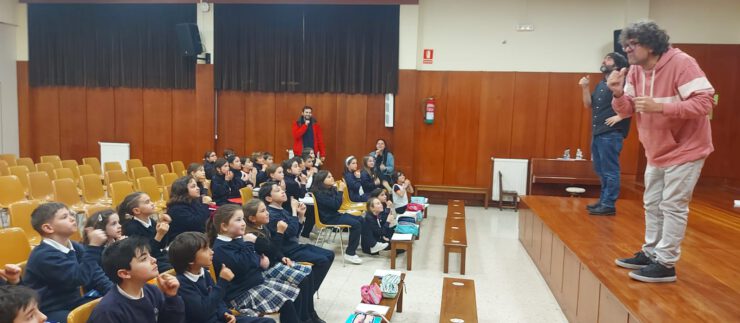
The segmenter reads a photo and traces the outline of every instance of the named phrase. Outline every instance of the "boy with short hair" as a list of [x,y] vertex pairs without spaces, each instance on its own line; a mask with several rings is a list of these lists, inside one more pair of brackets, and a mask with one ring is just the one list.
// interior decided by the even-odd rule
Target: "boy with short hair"
[[[103,245],[108,238],[102,230],[93,230],[88,233],[90,245],[86,247],[69,239],[78,229],[74,214],[62,203],[51,202],[39,206],[32,212],[31,219],[32,226],[43,238],[42,243],[33,249],[29,257],[23,279],[23,283],[37,292],[40,298],[39,309],[49,317],[49,321],[66,322],[69,311],[95,298],[97,293],[105,293],[112,288],[113,284],[105,275],[99,265]],[[89,292],[84,296],[80,296],[80,287]]]
[[0,287],[0,322],[24,323],[33,322],[43,323],[48,318],[38,309],[38,295],[31,289],[24,286],[8,285],[4,285]]
[[[117,241],[104,250],[102,262],[104,270],[108,277],[116,283],[116,287],[111,289],[94,309],[88,321],[90,323],[126,323],[130,322],[145,323],[165,323],[184,322],[184,304],[182,298],[176,295],[180,284],[174,276],[167,274],[159,274],[157,266],[157,260],[149,254],[149,240],[139,237],[135,237]],[[156,285],[146,284],[152,278],[157,278],[158,289]]]
[[224,301],[226,290],[234,276],[233,272],[223,264],[217,281],[215,284],[208,269],[212,263],[213,252],[209,245],[206,235],[199,232],[186,232],[177,236],[169,246],[169,260],[175,269],[180,286],[178,293],[183,299],[186,306],[186,322],[199,323],[231,322],[246,323],[274,323],[275,321],[269,318],[248,317],[243,315],[235,316],[229,311]]

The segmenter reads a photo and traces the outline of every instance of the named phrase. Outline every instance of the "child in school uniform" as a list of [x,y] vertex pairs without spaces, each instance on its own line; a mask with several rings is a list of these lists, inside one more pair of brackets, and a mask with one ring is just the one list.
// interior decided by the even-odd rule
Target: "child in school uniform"
[[196,232],[186,232],[177,236],[170,245],[168,252],[170,262],[177,273],[176,277],[180,284],[178,295],[183,299],[185,306],[185,323],[214,323],[218,322],[255,323],[274,323],[273,319],[242,316],[234,316],[227,307],[224,301],[225,292],[234,277],[234,273],[223,264],[215,284],[208,269],[212,263],[213,252],[209,246],[207,237],[204,233]]
[[217,173],[212,179],[211,183],[212,199],[218,206],[230,203],[227,199],[240,197],[239,189],[237,180],[235,180],[236,174],[230,171],[229,165],[226,159],[217,159],[214,165]]
[[117,213],[111,209],[106,209],[93,213],[88,219],[85,224],[85,229],[83,235],[83,244],[86,246],[90,244],[90,239],[88,232],[98,229],[103,231],[106,235],[107,239],[103,246],[106,247],[116,241],[127,238],[122,234],[122,226]]
[[[149,252],[149,241],[141,237],[132,237],[112,243],[103,253],[103,267],[109,278],[117,285],[106,294],[92,312],[87,322],[92,323],[181,323],[184,319],[184,304],[182,298],[177,295],[179,284],[178,280],[173,276],[168,274],[159,274],[157,267],[157,261]],[[157,281],[156,285],[146,283],[155,277]]]
[[[292,214],[292,206],[290,202],[292,199],[299,200],[305,197],[306,192],[305,180],[305,176],[302,176],[299,160],[300,162],[300,157],[294,157],[294,158],[283,161],[281,167],[284,173],[284,177],[285,189],[288,200],[287,202],[283,204],[283,208]],[[306,218],[314,216],[313,210],[307,210],[306,214]]]
[[166,236],[169,229],[171,218],[166,214],[159,215],[159,223],[151,217],[155,214],[155,209],[154,204],[151,199],[147,194],[140,192],[134,192],[125,197],[119,206],[117,212],[123,219],[123,233],[129,237],[143,237],[149,240],[150,244],[150,254],[157,259],[157,263],[160,271],[163,272],[172,268],[167,259],[166,255],[163,251],[168,243]]
[[[349,197],[352,202],[366,202],[370,191],[365,192],[364,187],[369,184],[371,186],[372,180],[370,179],[368,174],[364,174],[358,165],[357,160],[354,156],[349,156],[345,161],[344,181],[346,182]],[[364,185],[362,181],[369,182]]]
[[176,236],[184,232],[193,231],[205,233],[205,228],[206,222],[210,215],[210,211],[207,204],[203,203],[202,197],[200,196],[198,186],[193,178],[186,176],[174,181],[171,187],[171,195],[167,205],[167,211],[172,221],[166,236],[166,241],[173,241]]
[[208,227],[208,235],[213,247],[213,265],[219,276],[222,265],[226,265],[234,274],[232,282],[226,289],[225,298],[226,304],[244,314],[254,316],[259,313],[269,313],[280,312],[280,323],[301,323],[293,303],[299,295],[299,289],[293,285],[276,279],[265,279],[261,273],[269,267],[269,259],[265,256],[260,257],[255,251],[254,246],[256,235],[246,233],[246,225],[243,211],[240,206],[228,204],[220,207],[209,222]]
[[393,178],[394,184],[392,188],[392,198],[394,207],[397,214],[402,214],[406,211],[406,207],[409,201],[408,194],[413,194],[414,190],[412,186],[410,181],[406,178],[404,172],[398,171],[393,174]]
[[388,222],[382,221],[381,217],[384,207],[381,201],[376,197],[371,197],[367,203],[367,211],[365,211],[362,235],[362,242],[361,244],[363,252],[373,255],[377,255],[381,250],[385,250],[390,244],[390,240],[393,234],[393,230],[388,227]]
[[[112,283],[105,275],[99,265],[103,245],[107,239],[105,233],[99,229],[88,232],[89,245],[85,247],[69,239],[78,229],[74,214],[62,203],[50,202],[39,206],[32,212],[31,219],[32,226],[43,238],[42,243],[33,249],[28,260],[23,277],[23,284],[33,289],[39,294],[41,301],[39,305],[40,310],[48,316],[50,321],[66,322],[69,311],[93,299],[95,295],[106,293],[113,287]],[[89,292],[87,297],[80,295],[80,287]]]
[[202,198],[203,203],[211,203],[211,198],[209,195],[209,191],[207,187],[211,183],[206,183],[210,181],[210,180],[206,175],[205,169],[202,164],[195,163],[191,163],[187,169],[187,176],[188,176],[194,179],[199,190],[199,194]]
[[25,286],[9,285],[0,285],[0,322],[27,323],[35,322],[40,323],[46,322],[47,316],[42,313],[38,308],[39,298],[35,291]]

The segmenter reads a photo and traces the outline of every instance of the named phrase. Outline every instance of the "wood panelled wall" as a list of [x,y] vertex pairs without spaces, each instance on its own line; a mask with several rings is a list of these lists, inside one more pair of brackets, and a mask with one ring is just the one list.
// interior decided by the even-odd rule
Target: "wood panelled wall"
[[[263,150],[272,151],[280,161],[287,156],[286,149],[292,148],[291,125],[299,116],[302,106],[311,105],[322,128],[327,146],[328,168],[340,177],[344,158],[352,154],[359,158],[373,149],[376,138],[386,138],[396,158],[397,167],[407,173],[415,183],[454,185],[489,186],[491,181],[491,157],[514,158],[559,157],[565,148],[581,148],[590,157],[590,111],[582,107],[578,79],[583,75],[576,73],[475,72],[441,72],[401,70],[399,74],[399,92],[395,98],[395,128],[384,128],[384,98],[379,95],[213,92],[213,66],[198,65],[196,91],[174,91],[127,89],[27,88],[27,62],[19,62],[19,109],[21,154],[35,159],[44,154],[60,154],[64,159],[98,155],[97,141],[127,141],[132,143],[131,155],[148,165],[172,160],[199,161],[206,150],[232,148],[242,153]],[[708,160],[703,171],[703,177],[723,178],[738,181],[740,174],[737,139],[740,135],[740,45],[677,45],[697,59],[720,95],[720,104],[714,111],[712,123],[715,151]],[[621,153],[622,173],[636,176],[644,171],[645,162],[634,125]],[[437,99],[435,122],[429,125],[423,123],[423,99],[431,96]],[[218,140],[213,144],[214,118],[217,123]],[[592,84],[600,78],[600,74],[591,74]],[[214,96],[219,96],[215,113],[213,107]]]

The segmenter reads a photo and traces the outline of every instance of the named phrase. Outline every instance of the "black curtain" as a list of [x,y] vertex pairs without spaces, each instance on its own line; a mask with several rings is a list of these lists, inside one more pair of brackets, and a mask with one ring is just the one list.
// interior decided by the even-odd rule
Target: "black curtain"
[[367,94],[396,93],[398,86],[399,6],[334,6],[322,5],[310,6],[288,5],[217,5],[215,13],[215,77],[217,89],[246,91],[363,93]]
[[195,82],[195,59],[181,56],[174,26],[179,23],[196,23],[196,7],[191,4],[180,5],[66,4],[28,4],[29,39],[29,76],[31,86],[67,86],[193,89]]
[[256,5],[237,5],[217,4],[215,8],[214,17],[215,23],[214,42],[215,60],[214,64],[216,85],[217,89],[249,91],[284,92],[302,91],[301,83],[302,75],[301,71],[303,46],[302,35],[302,6]]

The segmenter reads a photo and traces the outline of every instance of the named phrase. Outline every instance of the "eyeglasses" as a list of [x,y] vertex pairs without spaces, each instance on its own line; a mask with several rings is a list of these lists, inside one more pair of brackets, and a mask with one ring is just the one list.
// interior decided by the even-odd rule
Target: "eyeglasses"
[[636,47],[636,46],[640,45],[640,43],[636,41],[630,41],[622,47],[622,50],[625,52],[631,51],[635,49]]

